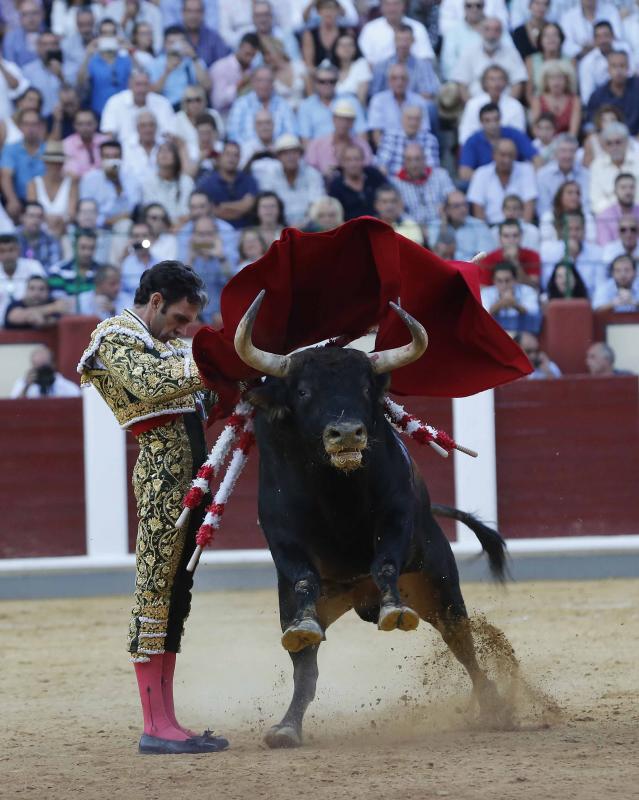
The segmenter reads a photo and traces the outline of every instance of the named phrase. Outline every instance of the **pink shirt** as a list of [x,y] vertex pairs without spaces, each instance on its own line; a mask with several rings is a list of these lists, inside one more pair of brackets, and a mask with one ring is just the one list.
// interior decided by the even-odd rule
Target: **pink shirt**
[[[618,225],[623,213],[621,208],[617,203],[596,215],[597,242],[601,247],[619,238]],[[639,221],[639,205],[634,205],[632,210],[628,213],[633,216]]]
[[66,159],[65,162],[65,172],[70,175],[77,177],[81,177],[90,170],[101,165],[101,161],[99,148],[100,144],[108,139],[106,135],[99,133],[95,134],[90,148],[85,147],[78,133],[66,137],[63,141],[63,147]]
[[[334,145],[332,133],[310,141],[306,148],[305,161],[325,175],[331,172],[334,168],[338,166],[338,157]],[[370,147],[367,141],[363,137],[357,136],[351,137],[351,142],[360,146],[364,154],[364,162],[366,166],[372,164],[373,155]]]
[[234,53],[214,62],[209,69],[209,73],[212,82],[211,101],[213,108],[221,112],[227,112],[237,97],[237,87],[244,72]]

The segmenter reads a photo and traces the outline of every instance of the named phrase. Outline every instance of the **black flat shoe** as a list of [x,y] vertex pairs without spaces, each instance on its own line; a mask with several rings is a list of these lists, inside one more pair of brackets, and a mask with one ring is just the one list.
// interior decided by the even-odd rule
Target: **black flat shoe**
[[210,739],[203,737],[198,737],[192,738],[182,741],[170,740],[152,736],[147,734],[142,734],[139,744],[139,752],[143,754],[197,754],[214,752],[218,752],[227,748],[229,743],[224,739],[220,739],[226,744],[222,746],[218,743],[217,738]]
[[209,729],[206,729],[200,738],[213,742],[217,744],[219,750],[226,750],[229,746],[229,741],[224,737],[215,735],[214,732]]

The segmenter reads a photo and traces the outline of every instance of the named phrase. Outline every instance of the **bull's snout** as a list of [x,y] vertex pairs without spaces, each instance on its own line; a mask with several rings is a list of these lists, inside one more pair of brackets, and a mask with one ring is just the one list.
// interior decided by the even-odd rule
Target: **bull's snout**
[[333,466],[339,469],[348,470],[356,469],[361,465],[362,453],[367,443],[367,434],[366,427],[360,422],[341,421],[329,424],[324,430],[323,437],[324,446]]

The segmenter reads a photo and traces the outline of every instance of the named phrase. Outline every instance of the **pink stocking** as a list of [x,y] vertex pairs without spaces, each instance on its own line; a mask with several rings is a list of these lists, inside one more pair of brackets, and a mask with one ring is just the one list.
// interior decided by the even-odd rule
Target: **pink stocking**
[[174,706],[173,687],[174,675],[176,663],[176,653],[169,652],[165,652],[163,659],[162,682],[162,691],[165,710],[167,717],[176,728],[178,728],[189,737],[197,736],[196,733],[180,725],[176,718]]
[[138,684],[144,719],[144,733],[155,737],[177,741],[183,741],[190,737],[172,720],[167,712],[163,698],[162,677],[164,653],[150,656],[149,662],[139,662],[134,664]]

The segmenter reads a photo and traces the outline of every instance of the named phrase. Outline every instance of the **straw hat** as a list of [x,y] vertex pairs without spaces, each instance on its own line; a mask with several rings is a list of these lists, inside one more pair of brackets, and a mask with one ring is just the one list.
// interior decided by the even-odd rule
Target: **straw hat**
[[50,140],[46,142],[42,157],[43,161],[53,163],[64,163],[65,157],[62,142]]

